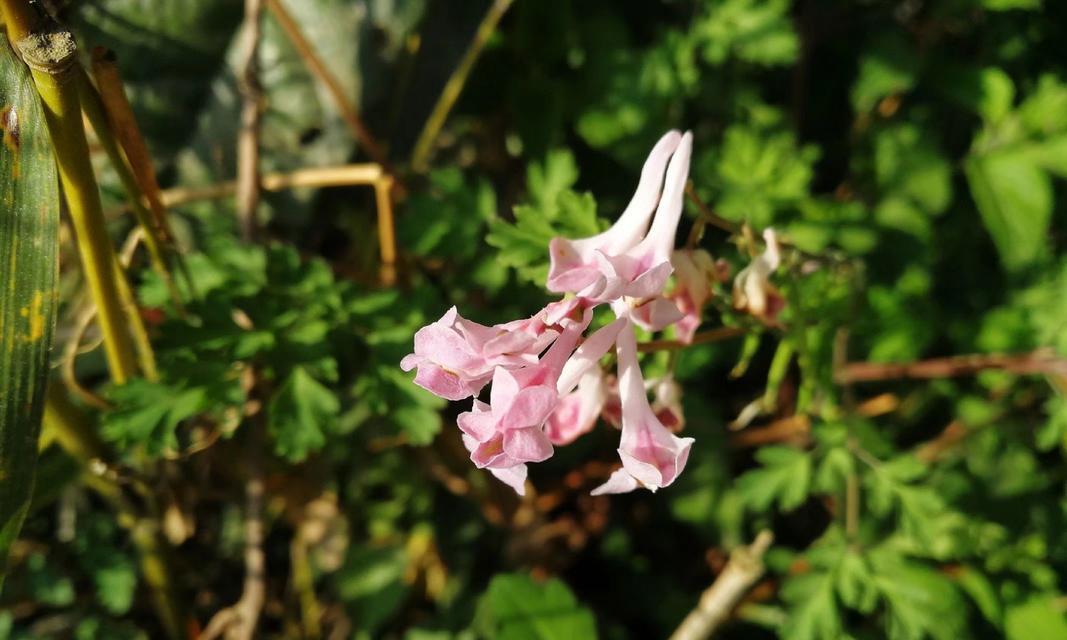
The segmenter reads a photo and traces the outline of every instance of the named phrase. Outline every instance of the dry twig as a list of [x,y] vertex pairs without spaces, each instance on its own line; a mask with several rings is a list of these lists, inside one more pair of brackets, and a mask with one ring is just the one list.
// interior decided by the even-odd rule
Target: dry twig
[[730,560],[711,586],[702,595],[696,608],[691,611],[671,636],[670,640],[703,640],[712,636],[719,627],[728,617],[750,588],[764,573],[762,558],[773,541],[773,535],[768,529],[759,533],[755,541],[749,547],[740,547],[732,552]]
[[1035,374],[1058,375],[1067,375],[1067,359],[1060,358],[1047,350],[1038,350],[1033,352],[1017,354],[975,354],[951,356],[908,363],[888,363],[854,362],[841,365],[835,374],[835,380],[841,384],[899,379],[928,379],[970,376],[986,370],[998,370],[1021,375]]
[[344,89],[303,33],[298,25],[281,0],[266,0],[267,6],[305,63],[310,72],[323,84],[331,96],[340,114],[354,136],[373,161],[385,168],[392,174],[386,154],[364,123],[358,111],[346,94]]
[[245,0],[245,10],[243,30],[244,42],[238,76],[238,81],[242,102],[237,148],[237,175],[236,200],[238,220],[245,240],[250,240],[255,236],[256,222],[256,211],[259,200],[259,142],[262,108],[262,89],[258,76],[258,58],[264,0]]

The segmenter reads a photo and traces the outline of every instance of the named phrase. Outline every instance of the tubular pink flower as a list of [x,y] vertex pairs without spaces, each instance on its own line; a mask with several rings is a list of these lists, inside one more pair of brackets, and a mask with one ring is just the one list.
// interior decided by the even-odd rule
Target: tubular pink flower
[[565,327],[581,323],[590,303],[582,298],[572,298],[550,304],[530,318],[488,327],[461,317],[454,306],[438,321],[420,329],[415,336],[415,353],[407,355],[400,363],[404,372],[418,367],[415,383],[446,400],[460,400],[477,395],[492,378],[494,367],[513,369],[537,363],[538,357],[560,334]]
[[418,371],[414,380],[416,384],[441,397],[450,400],[459,400],[476,395],[492,377],[492,366],[468,339],[467,332],[490,329],[462,319],[453,306],[441,319],[419,330],[414,337],[414,353],[407,356],[400,363],[402,370],[407,371],[417,367]]
[[701,322],[703,309],[712,294],[711,281],[718,279],[719,271],[710,254],[703,250],[679,250],[672,253],[671,259],[674,270],[676,285],[671,297],[682,316],[675,325],[679,341],[687,344],[691,343],[694,335]]
[[619,335],[617,342],[619,373],[619,386],[622,405],[622,431],[619,454],[624,466],[612,475],[608,481],[593,491],[594,495],[629,492],[640,486],[653,491],[671,484],[683,470],[693,442],[693,438],[680,438],[671,433],[656,417],[649,404],[637,356],[636,338],[632,326],[627,326]]
[[592,318],[592,309],[586,309],[582,322],[571,323],[557,339],[538,363],[514,370],[497,367],[494,372],[489,406],[475,400],[472,411],[461,414],[458,419],[458,425],[465,434],[479,443],[471,452],[471,459],[480,468],[506,468],[522,463],[543,461],[553,454],[553,446],[543,430],[543,424],[555,408],[559,398],[557,382],[582,333]]
[[676,433],[682,430],[685,425],[685,418],[681,401],[682,391],[680,385],[669,374],[654,384],[654,400],[651,406],[658,420],[670,431]]
[[659,199],[664,171],[682,139],[681,133],[672,130],[663,136],[654,147],[644,164],[637,189],[630,203],[613,226],[605,232],[588,238],[572,240],[559,237],[553,239],[549,244],[550,268],[546,286],[552,292],[571,292],[600,301],[611,299],[603,294],[608,283],[604,273],[603,261],[599,256],[616,256],[637,245],[648,228],[650,219]]
[[[493,476],[513,488],[519,496],[525,496],[525,483],[528,471],[526,464],[518,463],[512,466],[499,468],[492,468],[488,469]],[[478,440],[466,434],[462,434],[462,439],[467,450],[473,452],[479,445]]]
[[594,254],[605,282],[604,287],[594,299],[602,301],[614,300],[624,297],[641,300],[660,296],[673,269],[669,260],[674,247],[677,228],[683,209],[685,184],[687,180],[692,148],[692,133],[686,132],[682,137],[670,161],[667,171],[664,190],[651,226],[646,236],[636,245],[619,254],[610,254],[600,251]]
[[739,310],[744,311],[766,322],[773,322],[785,303],[783,296],[770,281],[770,277],[780,264],[780,252],[777,237],[773,229],[769,228],[762,233],[767,246],[764,252],[754,260],[736,276],[733,287],[734,307]]
[[[552,443],[558,445],[568,444],[593,428],[606,398],[606,390],[601,372],[597,363],[609,349],[626,323],[626,319],[619,319],[591,334],[567,361],[557,382],[557,390],[561,397],[559,403],[545,424],[546,433]],[[576,384],[578,389],[572,392]]]
[[607,393],[602,372],[598,367],[593,367],[584,373],[579,380],[576,390],[562,397],[557,406],[546,422],[545,431],[550,441],[557,446],[569,444],[582,435],[593,429],[607,398]]

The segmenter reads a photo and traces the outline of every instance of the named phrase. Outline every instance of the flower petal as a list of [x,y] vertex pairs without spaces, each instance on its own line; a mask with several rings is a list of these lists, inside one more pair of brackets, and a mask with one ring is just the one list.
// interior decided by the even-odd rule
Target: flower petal
[[503,449],[507,456],[514,460],[524,462],[541,462],[551,457],[553,453],[553,446],[539,426],[529,428],[508,430],[503,437]]
[[594,496],[608,494],[618,494],[631,492],[640,486],[636,479],[632,476],[624,469],[619,469],[614,472],[605,483],[594,489],[590,494]]

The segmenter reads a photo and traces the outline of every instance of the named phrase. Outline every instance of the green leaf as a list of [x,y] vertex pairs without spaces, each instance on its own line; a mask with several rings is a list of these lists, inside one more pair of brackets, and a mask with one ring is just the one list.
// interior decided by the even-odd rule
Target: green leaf
[[560,638],[597,638],[597,633],[595,621],[590,611],[581,606],[566,585],[557,579],[551,579],[543,583],[534,582],[527,574],[502,574],[494,577],[479,607],[479,614],[486,616],[487,636],[499,640],[554,640]]
[[762,468],[749,471],[737,480],[737,487],[745,501],[755,511],[766,511],[775,501],[783,509],[787,510],[797,507],[807,498],[812,475],[811,455],[807,452],[786,446],[768,446],[759,450],[756,455],[757,460],[762,464]]
[[707,172],[717,176],[718,189],[722,192],[717,201],[717,212],[731,220],[746,220],[758,228],[769,226],[775,222],[777,212],[794,207],[810,197],[809,186],[814,172],[813,165],[819,153],[814,146],[798,146],[794,133],[783,130],[767,130],[759,126],[733,125],[726,130],[721,149],[717,154],[709,153],[699,159],[694,174]]
[[981,5],[986,9],[993,11],[1004,11],[1017,9],[1028,10],[1040,9],[1042,5],[1042,0],[981,0]]
[[964,566],[956,576],[956,581],[960,588],[970,597],[984,617],[995,626],[1000,628],[1003,623],[1003,612],[999,596],[995,586],[987,576],[976,568],[969,566]]
[[332,430],[340,408],[340,404],[335,394],[310,375],[304,367],[295,367],[285,382],[277,391],[271,401],[268,428],[275,441],[275,452],[293,462],[302,460],[325,445],[327,432]]
[[785,582],[782,589],[782,598],[790,604],[788,620],[779,630],[784,640],[838,640],[841,636],[841,616],[834,593],[833,581],[828,573],[817,572],[791,577]]
[[[210,363],[202,363],[189,374],[199,378],[199,384],[193,384],[186,380],[152,382],[142,379],[134,379],[121,386],[111,388],[107,395],[116,407],[102,415],[101,436],[124,449],[143,444],[148,455],[157,456],[177,448],[178,440],[176,431],[182,422],[195,416],[207,413],[221,420],[226,410],[241,402],[242,394],[234,378],[225,371],[221,373]],[[179,365],[172,363],[168,374],[177,374]]]
[[9,549],[18,534],[31,499],[37,455],[37,444],[42,416],[56,313],[60,200],[56,166],[38,97],[28,71],[3,37],[0,48],[0,194],[0,263],[4,276],[0,297],[0,585],[2,589]]
[[571,189],[578,177],[577,169],[572,155],[565,151],[554,151],[549,153],[544,163],[530,165],[527,174],[528,197],[532,203],[514,207],[514,224],[498,218],[491,221],[486,241],[500,250],[497,258],[500,263],[515,268],[520,276],[531,282],[541,283],[546,279],[549,259],[548,252],[549,241],[556,236],[576,238],[594,235],[606,226],[596,217],[596,203],[591,193],[577,193]]
[[860,59],[858,77],[851,90],[851,99],[854,109],[859,112],[870,111],[883,97],[910,90],[915,84],[920,65],[915,53],[908,43],[898,39],[887,39],[875,46]]
[[941,640],[954,640],[960,637],[965,625],[965,608],[958,592],[946,576],[925,566],[905,559],[889,551],[880,550],[871,554],[877,588],[886,602],[888,610],[887,630],[890,639],[919,639],[928,636]]
[[1048,232],[1053,208],[1053,196],[1050,178],[1034,161],[1032,157],[1018,151],[1004,150],[982,155],[972,155],[965,161],[965,170],[970,187],[981,217],[997,248],[1007,271],[1016,271],[1036,263],[1047,255]]
[[1008,608],[1005,618],[1005,632],[1008,640],[1058,640],[1067,637],[1067,619],[1061,607],[1057,605],[1057,596],[1052,595],[1036,596],[1020,604]]
[[360,617],[362,629],[374,631],[395,614],[402,604],[409,588],[403,579],[409,560],[404,548],[395,546],[353,546],[349,551],[344,564],[339,571],[336,587],[338,595],[343,602],[355,608]]
[[743,61],[764,65],[780,65],[794,62],[799,48],[798,39],[789,16],[790,4],[787,0],[726,0],[708,4],[709,12],[697,21],[694,27],[694,35],[703,45],[703,54],[706,61],[712,64],[722,64],[732,55]]

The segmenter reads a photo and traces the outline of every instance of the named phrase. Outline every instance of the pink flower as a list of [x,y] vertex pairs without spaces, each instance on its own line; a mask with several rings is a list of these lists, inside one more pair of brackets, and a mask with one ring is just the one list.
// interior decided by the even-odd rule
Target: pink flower
[[[663,232],[669,227],[675,199],[679,215],[681,210],[681,191],[675,183],[680,177],[682,189],[686,178],[692,135],[670,131],[657,142],[644,165],[638,187],[630,204],[612,227],[597,236],[574,240],[554,237],[549,246],[551,264],[547,284],[548,290],[558,292],[573,292],[598,302],[610,301],[622,295],[627,287],[638,291],[649,288],[645,282],[635,285],[634,281],[656,265],[642,261],[640,257],[622,257],[625,253],[641,243],[649,224],[649,219],[659,200],[659,206],[653,226]],[[668,175],[665,191],[660,201],[660,188],[665,167]],[[665,273],[658,272],[651,278],[652,290],[658,277],[665,281],[670,269]],[[669,241],[673,247],[673,227]],[[678,224],[675,216],[673,226]]]
[[694,439],[676,437],[658,420],[649,404],[637,356],[636,338],[631,325],[620,333],[617,342],[620,393],[622,404],[622,432],[619,453],[623,466],[610,477],[608,481],[593,491],[594,495],[628,492],[642,486],[653,491],[671,484],[683,470]]
[[492,376],[493,367],[470,340],[471,333],[478,334],[490,328],[467,321],[460,316],[453,306],[441,319],[419,330],[414,337],[414,353],[407,356],[399,363],[404,372],[418,367],[415,383],[436,395],[449,400],[458,400],[477,395]]
[[[519,463],[509,467],[497,468],[489,468],[490,473],[498,479],[513,488],[519,496],[525,496],[525,483],[528,471],[526,463]],[[462,439],[467,450],[473,452],[480,444],[476,439],[463,433]]]
[[682,430],[685,425],[685,417],[681,402],[682,391],[680,385],[668,374],[654,384],[654,400],[652,404],[652,408],[658,420],[669,430],[676,433]]
[[549,417],[545,427],[547,436],[554,445],[566,445],[593,429],[607,398],[607,392],[602,371],[597,367],[593,367],[581,377],[576,390],[561,398],[555,410]]
[[489,405],[475,400],[471,411],[461,414],[458,420],[473,461],[479,468],[506,469],[529,462],[541,462],[553,454],[552,443],[542,426],[556,408],[561,394],[569,394],[579,379],[607,352],[623,325],[623,321],[617,321],[595,332],[579,347],[574,349],[578,339],[592,318],[591,310],[587,310],[583,322],[570,325],[537,364],[510,371],[499,366],[494,373]]
[[784,298],[770,281],[770,276],[780,265],[780,252],[776,234],[773,229],[767,228],[763,234],[766,244],[766,250],[736,276],[733,288],[734,308],[746,312],[765,322],[773,322],[785,305]]
[[679,341],[687,344],[692,342],[693,337],[702,320],[702,310],[712,295],[711,282],[718,279],[720,271],[709,254],[703,250],[678,250],[673,253],[671,259],[677,284],[671,295],[682,318],[676,323],[676,330]]
[[460,317],[454,306],[440,320],[419,330],[415,336],[415,353],[407,355],[401,362],[401,368],[407,372],[418,366],[415,383],[438,396],[450,400],[460,400],[477,395],[490,380],[495,366],[512,369],[536,363],[538,357],[560,334],[564,327],[580,322],[589,306],[583,298],[572,298],[550,304],[530,318],[488,327]]
[[618,319],[594,333],[578,348],[565,365],[556,386],[562,400],[546,422],[546,432],[550,440],[557,445],[568,444],[593,428],[607,396],[607,392],[602,373],[597,363],[615,341],[626,323],[625,319]]
[[598,299],[607,300],[616,300],[622,297],[631,298],[639,301],[660,296],[673,269],[669,260],[674,247],[677,228],[683,210],[684,190],[687,179],[692,147],[692,134],[687,132],[682,137],[668,167],[663,194],[648,234],[638,244],[619,254],[598,253],[594,254],[606,284]]

